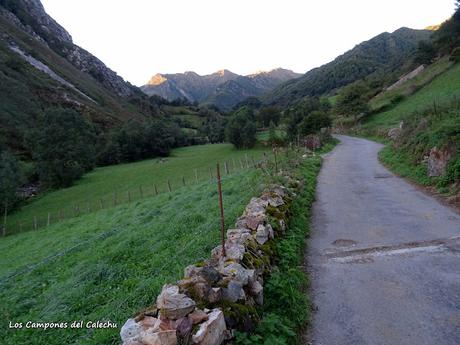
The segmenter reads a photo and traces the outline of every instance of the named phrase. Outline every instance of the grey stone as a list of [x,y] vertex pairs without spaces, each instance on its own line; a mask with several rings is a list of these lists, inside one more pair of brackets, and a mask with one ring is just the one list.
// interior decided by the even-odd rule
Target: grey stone
[[162,290],[161,294],[157,297],[157,306],[160,310],[160,315],[163,317],[175,320],[183,317],[192,312],[195,308],[196,303],[192,299],[187,296],[183,294],[179,293],[179,287],[174,285],[165,285]]
[[249,287],[249,292],[254,299],[257,304],[262,305],[263,303],[263,287],[261,283],[259,281],[255,280],[255,281],[250,282]]
[[190,278],[197,275],[201,272],[203,268],[202,267],[198,267],[194,265],[188,265],[184,270],[184,277],[186,278]]
[[428,175],[431,177],[435,177],[442,176],[446,172],[447,166],[452,155],[451,150],[447,149],[440,150],[435,147],[433,147],[430,151],[427,161],[427,165]]
[[200,325],[200,327],[196,333],[192,336],[192,340],[194,344],[203,345],[220,345],[224,341],[226,333],[226,325],[224,317],[222,311],[218,309],[214,309],[209,315],[208,320]]
[[268,240],[270,235],[270,231],[269,227],[264,225],[260,224],[257,229],[256,236],[256,241],[261,245],[265,244]]
[[136,339],[143,330],[142,326],[134,320],[135,319],[129,318],[122,327],[120,331],[120,336],[123,342],[125,342],[131,339]]
[[221,270],[221,272],[224,276],[229,277],[233,280],[239,282],[244,285],[248,284],[249,278],[253,272],[253,270],[248,270],[246,269],[241,265],[237,263],[232,263],[225,265]]
[[147,330],[140,334],[139,338],[142,343],[146,345],[177,345],[177,339],[176,330],[170,330],[155,332],[157,331]]
[[227,287],[223,289],[223,299],[229,301],[233,303],[239,300],[244,300],[246,296],[243,288],[243,284],[241,282],[235,281],[231,280],[233,281],[230,281]]
[[229,229],[227,232],[227,237],[228,241],[232,243],[244,245],[244,244],[251,236],[251,231],[248,229],[243,229],[239,228],[241,229]]

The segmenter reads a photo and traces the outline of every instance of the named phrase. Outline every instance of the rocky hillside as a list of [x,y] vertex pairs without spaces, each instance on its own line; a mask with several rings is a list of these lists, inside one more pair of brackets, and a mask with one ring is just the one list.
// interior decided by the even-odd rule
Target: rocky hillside
[[106,67],[103,62],[82,48],[73,43],[71,35],[51,17],[46,13],[43,6],[39,0],[0,0],[1,7],[0,12],[11,23],[13,23],[59,55],[63,57],[79,70],[89,74],[108,89],[118,95],[125,97],[134,95],[138,92],[137,88],[126,82],[113,71]]
[[317,96],[326,95],[346,85],[373,74],[392,72],[401,67],[417,47],[420,41],[429,39],[431,32],[427,30],[415,30],[407,28],[402,28],[392,33],[383,33],[371,39],[360,44],[331,62],[308,72],[299,78],[288,81],[280,85],[263,97],[263,101],[267,104],[276,104],[282,106],[286,106],[293,103],[306,96]]
[[271,90],[280,84],[289,80],[300,76],[300,74],[282,68],[278,68],[267,72],[261,72],[245,76],[238,75],[227,70],[222,70],[209,75],[200,76],[194,72],[188,72],[176,74],[157,74],[151,78],[149,82],[140,88],[148,95],[158,95],[169,100],[173,100],[179,98],[185,98],[192,102],[205,103],[213,104],[222,109],[228,110],[246,98],[252,96],[259,96]]

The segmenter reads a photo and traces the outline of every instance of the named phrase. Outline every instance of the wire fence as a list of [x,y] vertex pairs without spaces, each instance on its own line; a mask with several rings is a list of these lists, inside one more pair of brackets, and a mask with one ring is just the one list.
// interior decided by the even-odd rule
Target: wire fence
[[[56,211],[44,212],[37,213],[31,217],[13,221],[9,221],[7,209],[4,210],[4,221],[2,227],[2,235],[4,236],[27,231],[33,231],[48,227],[64,220],[74,218],[96,212],[103,209],[112,208],[124,204],[135,202],[143,199],[157,196],[165,193],[169,193],[184,187],[194,185],[208,181],[211,183],[216,180],[216,172],[210,167],[206,169],[193,169],[192,173],[185,174],[178,180],[172,180],[168,179],[160,184],[153,183],[149,185],[140,185],[136,188],[127,190],[120,191],[115,189],[110,195],[106,195],[99,198],[95,198],[65,206]],[[221,166],[224,178],[237,172],[256,167],[262,163],[272,161],[273,158],[264,153],[262,158],[257,160],[253,157],[246,154],[244,158],[234,158],[224,162]]]
[[[94,244],[101,240],[103,240],[127,230],[126,226],[123,224],[79,242],[65,249],[48,256],[41,260],[30,265],[25,266],[15,270],[14,272],[8,273],[2,277],[0,277],[0,285],[8,282],[20,276],[31,272],[40,267],[48,264],[61,257]],[[210,225],[203,227],[199,227],[192,235],[192,240],[188,241],[176,254],[175,252],[174,260],[170,260],[158,269],[154,270],[154,274],[159,274],[167,267],[171,265],[171,262],[176,262],[179,257],[193,244],[202,239],[202,235],[208,234],[212,231],[219,232],[219,218],[216,216],[215,220]],[[226,214],[231,214],[242,205],[246,201],[247,197],[244,197],[233,203],[234,206],[226,210]],[[145,218],[156,214],[157,209],[153,209],[142,217],[134,220],[135,221],[130,223],[135,226],[137,225],[141,225],[144,219]],[[222,178],[221,182],[235,177],[244,173],[246,171],[241,171]],[[153,245],[154,246],[161,243],[163,240],[160,235],[159,238]],[[212,179],[209,183],[216,184],[216,179]],[[253,192],[255,191],[254,187],[250,187]]]

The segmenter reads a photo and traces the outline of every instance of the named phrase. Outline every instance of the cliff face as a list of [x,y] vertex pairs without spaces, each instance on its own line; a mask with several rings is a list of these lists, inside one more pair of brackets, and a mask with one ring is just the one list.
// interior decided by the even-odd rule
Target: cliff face
[[119,96],[126,97],[139,93],[138,89],[125,81],[101,61],[90,53],[73,43],[71,35],[51,17],[47,14],[40,0],[0,0],[0,12],[7,20],[28,33],[38,40],[45,44],[55,52],[65,58],[81,71],[89,74],[99,82],[106,88]]

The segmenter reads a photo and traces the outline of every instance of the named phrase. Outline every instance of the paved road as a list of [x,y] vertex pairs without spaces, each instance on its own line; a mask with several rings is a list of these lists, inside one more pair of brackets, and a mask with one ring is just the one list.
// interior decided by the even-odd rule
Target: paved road
[[312,300],[315,310],[310,334],[305,337],[304,344],[327,345],[460,345],[460,216],[391,173],[378,162],[377,155],[382,146],[367,140],[342,136],[336,136],[342,142],[326,156],[319,180],[316,202],[313,207],[312,234],[309,244],[308,260],[312,283]]

